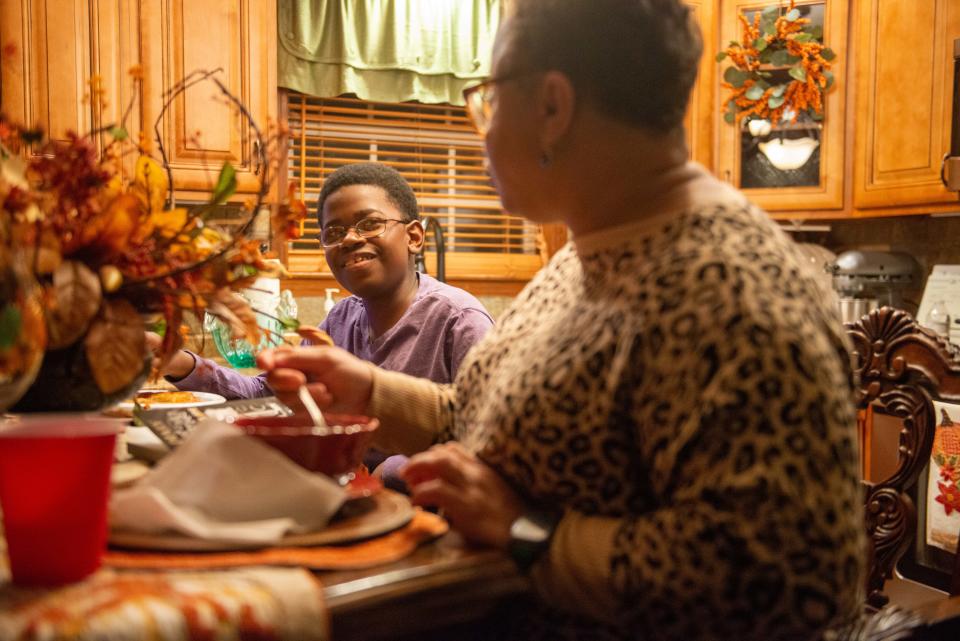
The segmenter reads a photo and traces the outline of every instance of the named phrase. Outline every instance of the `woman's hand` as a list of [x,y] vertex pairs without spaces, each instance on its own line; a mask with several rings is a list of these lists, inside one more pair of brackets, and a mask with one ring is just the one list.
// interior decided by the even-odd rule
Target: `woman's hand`
[[511,524],[524,512],[524,504],[520,497],[491,467],[484,463],[458,443],[452,442],[435,446],[425,452],[413,456],[400,474],[410,489],[413,504],[440,508],[445,518],[470,542],[506,549],[509,545]]
[[371,365],[340,348],[325,346],[315,347],[282,347],[261,352],[257,359],[258,365],[268,373],[267,382],[281,401],[292,407],[299,407],[297,392],[301,385],[306,384],[313,397],[321,409],[347,414],[366,415],[372,388],[372,378]]

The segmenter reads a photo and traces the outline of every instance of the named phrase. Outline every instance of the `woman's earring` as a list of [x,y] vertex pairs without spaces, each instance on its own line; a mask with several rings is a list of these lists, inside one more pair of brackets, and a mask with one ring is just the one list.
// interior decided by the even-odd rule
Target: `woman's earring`
[[541,168],[546,168],[551,165],[552,159],[547,151],[542,151],[539,162]]

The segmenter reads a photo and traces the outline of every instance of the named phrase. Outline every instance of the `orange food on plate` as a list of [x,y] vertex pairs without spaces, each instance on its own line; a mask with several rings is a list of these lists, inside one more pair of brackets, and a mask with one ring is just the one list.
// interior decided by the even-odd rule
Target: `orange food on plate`
[[200,400],[194,393],[187,391],[171,391],[167,392],[142,392],[137,395],[135,400],[137,404],[146,409],[155,404],[186,403],[194,403]]

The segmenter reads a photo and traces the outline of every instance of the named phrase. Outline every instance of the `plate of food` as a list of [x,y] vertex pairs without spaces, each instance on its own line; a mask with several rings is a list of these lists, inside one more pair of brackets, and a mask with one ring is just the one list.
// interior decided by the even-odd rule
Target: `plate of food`
[[221,404],[227,402],[223,396],[213,393],[190,391],[143,389],[136,393],[135,397],[117,404],[113,410],[132,414],[136,404],[145,409],[169,409],[199,407]]

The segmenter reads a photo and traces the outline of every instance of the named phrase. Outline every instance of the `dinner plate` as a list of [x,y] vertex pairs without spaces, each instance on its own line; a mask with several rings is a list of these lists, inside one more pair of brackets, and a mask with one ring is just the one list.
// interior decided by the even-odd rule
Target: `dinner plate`
[[151,534],[118,530],[110,530],[109,543],[113,546],[133,549],[188,552],[231,551],[269,547],[305,547],[346,543],[378,536],[403,527],[413,518],[414,509],[407,496],[384,488],[370,496],[348,501],[334,517],[330,524],[319,531],[299,534],[290,534],[271,544],[253,543],[214,539],[198,539],[174,533],[160,534]]
[[[226,398],[218,394],[203,392],[190,392],[198,399],[197,401],[177,403],[150,403],[149,409],[170,409],[207,406],[221,404],[226,402]],[[133,400],[126,400],[116,405],[113,409],[131,412],[133,412],[135,406]],[[171,390],[141,390],[138,394],[154,393],[162,391],[173,391]]]

